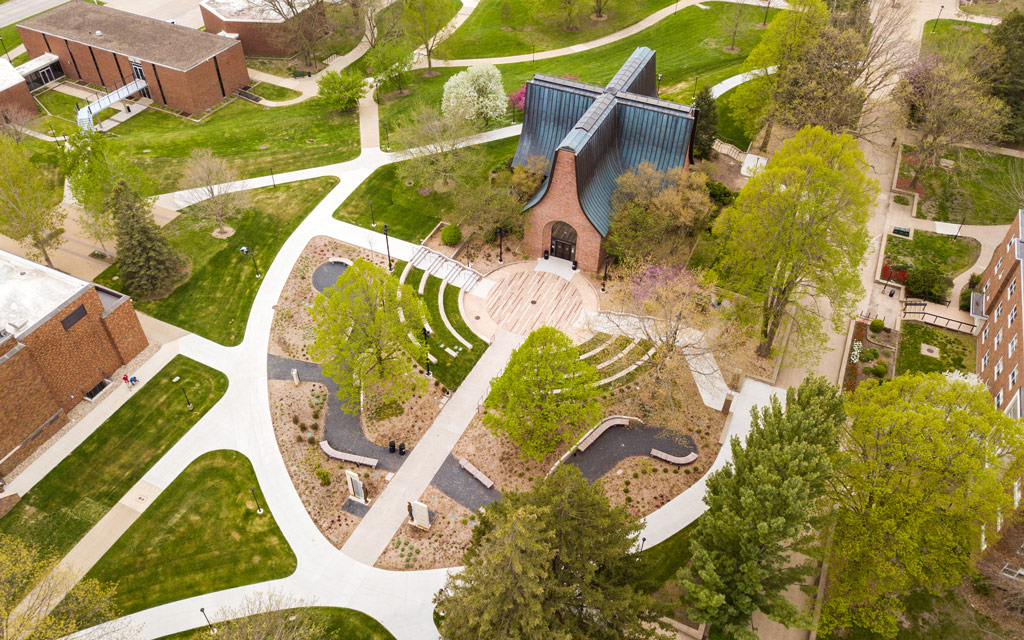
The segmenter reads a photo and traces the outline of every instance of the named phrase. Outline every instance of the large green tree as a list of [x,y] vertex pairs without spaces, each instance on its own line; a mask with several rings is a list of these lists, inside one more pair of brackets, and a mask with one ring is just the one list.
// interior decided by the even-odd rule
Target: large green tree
[[1009,108],[1009,117],[1006,132],[1011,139],[1018,140],[1024,138],[1024,14],[1015,9],[992,29],[991,38],[999,48],[1002,60],[995,74],[995,95],[1003,100]]
[[720,267],[726,280],[744,294],[757,312],[761,341],[756,352],[763,357],[770,356],[776,336],[788,316],[792,321],[803,353],[812,353],[825,341],[821,325],[826,301],[834,329],[838,331],[862,291],[859,270],[868,246],[867,219],[878,188],[876,180],[866,177],[867,162],[850,135],[834,135],[818,127],[807,127],[785,142],[768,164],[745,184],[733,206],[723,211],[713,229],[724,245]]
[[656,637],[653,627],[657,617],[650,598],[634,589],[644,570],[638,554],[632,552],[641,525],[621,507],[612,508],[599,483],[589,484],[574,465],[563,465],[528,492],[504,492],[502,499],[487,506],[473,532],[473,542],[465,557],[466,569],[452,576],[435,600],[444,616],[440,626],[441,635],[448,640],[532,640],[538,638],[585,640],[631,640]]
[[597,388],[598,372],[592,364],[580,360],[578,351],[566,335],[553,327],[543,327],[533,331],[521,346],[514,351],[502,375],[492,381],[491,390],[485,402],[484,424],[494,432],[503,434],[520,447],[523,456],[539,461],[565,444],[574,441],[599,419],[601,410]]
[[769,406],[752,410],[752,424],[744,447],[735,436],[731,442],[733,461],[709,476],[704,501],[708,506],[691,539],[692,563],[680,572],[690,619],[708,624],[731,639],[756,640],[758,636],[752,624],[752,615],[758,611],[787,626],[810,626],[810,619],[785,598],[785,590],[816,571],[812,561],[795,561],[796,553],[809,551],[817,539],[810,525],[820,511],[827,481],[832,473],[831,459],[838,449],[839,428],[845,420],[842,394],[823,378],[808,378],[797,388],[788,389],[785,411],[775,396]]
[[416,392],[426,387],[426,380],[419,375],[418,361],[426,357],[426,346],[408,337],[425,326],[426,310],[423,301],[409,285],[402,284],[382,268],[360,259],[347,268],[334,285],[315,297],[311,314],[316,327],[316,338],[310,348],[311,356],[323,365],[325,374],[337,383],[339,398],[345,411],[371,410],[384,404],[404,402]]
[[160,229],[153,220],[151,212],[152,201],[138,193],[124,180],[118,180],[106,201],[107,213],[114,220],[118,249],[118,261],[120,278],[129,293],[139,298],[147,298],[166,293],[182,271],[182,261],[170,246]]
[[[713,151],[713,145],[718,133],[718,115],[714,97],[710,86],[705,86],[697,94],[694,105],[698,110],[698,124],[693,136],[693,149],[694,157],[698,159],[709,159]],[[745,5],[736,5],[743,8]]]
[[402,29],[405,39],[423,49],[427,59],[428,69],[432,69],[432,56],[435,49],[450,33],[448,0],[404,0],[402,5],[401,20]]
[[50,253],[63,243],[63,223],[66,215],[60,207],[61,195],[52,178],[31,162],[28,150],[7,135],[0,135],[0,225],[0,232],[27,248],[33,257],[43,259],[49,267],[54,267]]
[[829,498],[836,505],[829,557],[830,580],[821,619],[822,631],[854,625],[888,637],[896,637],[903,608],[902,596],[918,589],[938,595],[965,579],[978,553],[983,526],[990,544],[995,540],[998,514],[1012,509],[1012,482],[1020,477],[1024,424],[1001,413],[986,388],[971,376],[935,373],[900,376],[892,380],[863,382],[846,403],[850,419],[842,428],[843,449],[837,457]]

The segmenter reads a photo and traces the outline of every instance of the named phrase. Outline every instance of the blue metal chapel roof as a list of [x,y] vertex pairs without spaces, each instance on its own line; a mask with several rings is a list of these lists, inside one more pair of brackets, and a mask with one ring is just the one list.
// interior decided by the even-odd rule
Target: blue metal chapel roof
[[[647,160],[663,170],[684,165],[689,157],[697,112],[690,107],[655,97],[657,81],[654,51],[641,46],[630,57],[607,86],[603,87],[538,74],[527,84],[524,125],[513,163],[520,166],[531,156],[543,156],[551,166],[558,150],[567,150],[575,155],[578,197],[582,208],[590,221],[603,236],[608,235],[611,218],[611,200],[619,175]],[[546,193],[552,173],[551,169],[537,194],[526,205],[527,210],[541,200]]]

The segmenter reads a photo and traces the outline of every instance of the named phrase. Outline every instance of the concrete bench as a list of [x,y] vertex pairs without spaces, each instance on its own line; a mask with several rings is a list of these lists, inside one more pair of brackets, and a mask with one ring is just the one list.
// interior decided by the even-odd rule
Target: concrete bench
[[333,264],[342,264],[351,265],[351,261],[345,258],[337,256],[331,256],[327,261]]
[[478,469],[465,458],[459,459],[459,465],[477,480],[487,488],[489,489],[493,488],[493,482]]
[[626,426],[630,423],[629,419],[620,417],[613,417],[605,420],[588,435],[577,447],[577,451],[584,451],[590,446],[608,429],[613,426]]
[[656,449],[652,449],[650,455],[655,458],[660,459],[673,464],[682,465],[686,465],[691,464],[698,459],[698,452],[693,452],[682,457],[673,456]]
[[339,451],[331,447],[326,440],[320,442],[321,448],[328,457],[350,463],[376,468],[379,460],[367,457]]

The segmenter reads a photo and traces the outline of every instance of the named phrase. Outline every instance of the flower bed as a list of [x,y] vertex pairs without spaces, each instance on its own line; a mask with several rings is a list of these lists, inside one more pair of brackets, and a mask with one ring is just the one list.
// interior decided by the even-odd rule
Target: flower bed
[[890,328],[878,332],[868,331],[868,323],[857,321],[855,325],[853,339],[843,379],[843,390],[853,392],[859,384],[866,379],[892,377],[894,368],[896,338],[892,336]]

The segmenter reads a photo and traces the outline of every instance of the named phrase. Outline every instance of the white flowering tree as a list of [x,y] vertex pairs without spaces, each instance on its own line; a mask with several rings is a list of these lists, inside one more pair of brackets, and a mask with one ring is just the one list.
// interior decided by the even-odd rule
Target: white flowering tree
[[482,118],[486,127],[492,119],[505,115],[507,107],[507,98],[504,92],[501,75],[496,66],[487,64],[474,66],[451,77],[445,85],[442,103],[442,110],[445,116],[467,120]]

